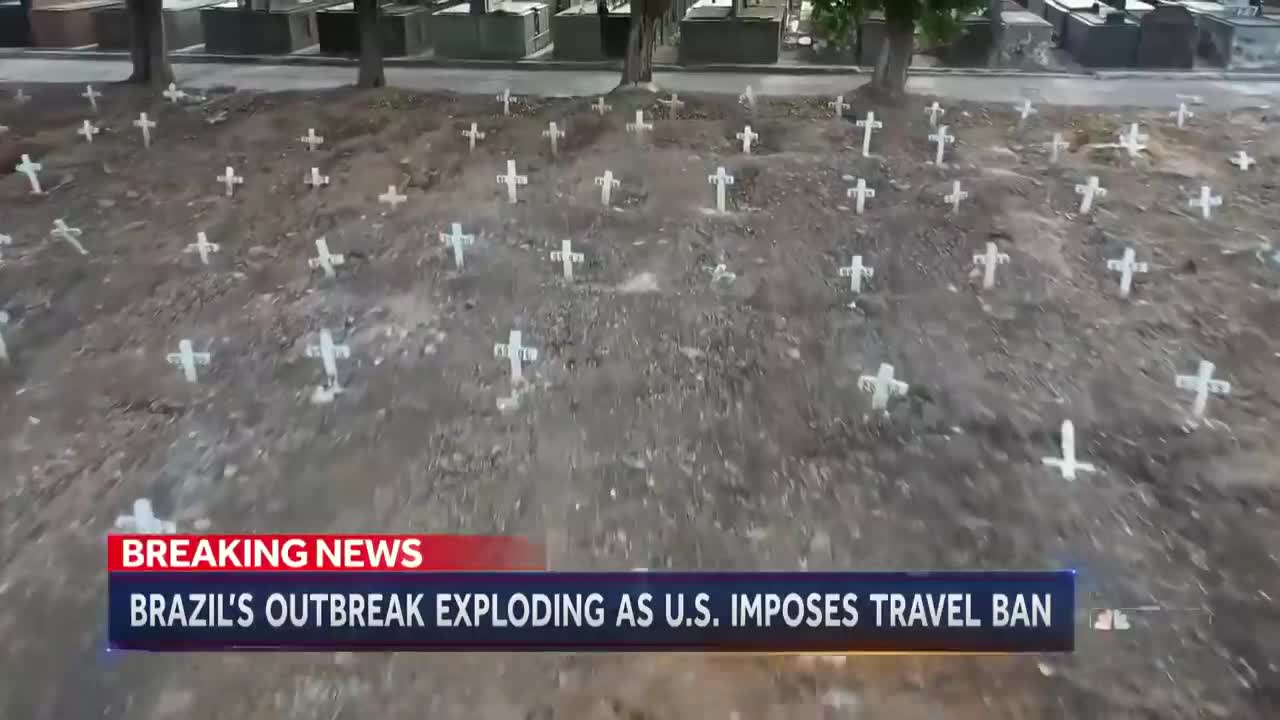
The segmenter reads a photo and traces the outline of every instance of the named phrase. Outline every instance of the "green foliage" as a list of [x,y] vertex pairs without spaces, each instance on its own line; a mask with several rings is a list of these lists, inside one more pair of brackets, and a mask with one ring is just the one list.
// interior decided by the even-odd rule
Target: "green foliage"
[[811,19],[818,34],[826,41],[838,47],[845,47],[853,41],[854,31],[870,12],[884,12],[890,22],[912,20],[928,41],[944,42],[955,36],[961,25],[961,18],[987,7],[987,0],[813,0]]

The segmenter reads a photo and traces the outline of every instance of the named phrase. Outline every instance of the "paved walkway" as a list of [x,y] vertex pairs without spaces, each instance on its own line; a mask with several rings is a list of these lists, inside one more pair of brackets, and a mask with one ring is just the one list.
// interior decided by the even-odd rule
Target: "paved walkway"
[[[1226,109],[1280,103],[1280,81],[1232,81],[1191,78],[1180,79],[939,76],[912,77],[909,87],[912,92],[984,102],[1017,102],[1027,88],[1035,88],[1042,102],[1058,105],[1176,107],[1179,94],[1200,96],[1208,105]],[[617,86],[617,71],[507,70],[420,68],[387,68],[387,81],[394,86],[427,91],[452,91],[468,93],[497,93],[508,87],[513,93],[549,96],[590,96],[607,92]],[[180,84],[194,88],[228,86],[240,89],[271,91],[320,89],[352,84],[356,70],[343,67],[290,65],[183,63],[173,66]],[[657,75],[658,85],[677,92],[739,92],[750,83],[760,95],[832,95],[844,93],[866,81],[866,76],[678,72]],[[0,83],[106,83],[121,80],[130,73],[127,61],[7,58],[0,60]]]

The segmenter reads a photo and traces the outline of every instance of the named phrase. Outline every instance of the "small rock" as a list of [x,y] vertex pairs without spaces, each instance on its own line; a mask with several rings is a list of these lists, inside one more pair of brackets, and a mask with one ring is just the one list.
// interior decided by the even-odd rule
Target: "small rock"
[[102,198],[97,200],[97,204],[100,208],[104,209],[108,209],[114,207],[116,203],[112,199]]
[[136,199],[141,196],[139,193],[133,190],[128,190],[125,194],[127,198],[132,199]]

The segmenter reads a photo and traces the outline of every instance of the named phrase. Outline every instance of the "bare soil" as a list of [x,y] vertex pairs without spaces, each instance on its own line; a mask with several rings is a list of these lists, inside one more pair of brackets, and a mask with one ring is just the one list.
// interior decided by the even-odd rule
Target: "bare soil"
[[[0,372],[0,717],[18,720],[380,718],[559,720],[1059,718],[1265,718],[1280,714],[1280,538],[1276,417],[1280,398],[1280,259],[1271,243],[1280,225],[1280,132],[1260,111],[1218,116],[1202,107],[1187,129],[1144,109],[1104,113],[1044,107],[1020,130],[1011,107],[948,106],[949,166],[933,167],[923,98],[903,109],[877,108],[876,158],[860,158],[862,102],[837,121],[820,99],[740,108],[732,95],[691,97],[675,121],[650,97],[619,97],[603,119],[582,99],[524,99],[507,119],[493,98],[382,91],[273,94],[218,92],[177,106],[120,86],[107,88],[92,145],[73,133],[89,112],[79,87],[39,86],[28,105],[0,104],[0,155],[7,173],[22,152],[43,163],[44,196],[31,196],[22,175],[0,177],[1,293],[11,363]],[[140,496],[184,530],[477,532],[523,534],[547,542],[554,568],[1079,568],[1082,608],[1159,604],[1165,611],[1133,614],[1129,632],[1094,632],[1082,615],[1076,654],[1035,658],[713,658],[692,656],[316,655],[137,656],[104,653],[103,536]],[[352,351],[339,366],[344,392],[325,405],[312,402],[322,366],[303,352],[326,327]],[[1173,385],[1206,358],[1233,390],[1208,402],[1213,424],[1185,425],[1191,396]],[[507,364],[492,351],[515,328],[539,351],[516,409],[498,409],[511,390]],[[1059,452],[1059,424],[1074,421],[1080,455],[1099,469],[1068,482],[1040,461]],[[888,361],[911,390],[877,414],[857,381]],[[1106,262],[1129,247],[1152,266],[1125,301]],[[165,358],[184,338],[213,357],[193,386]],[[460,273],[438,237],[454,221],[478,236]],[[1127,122],[1142,122],[1151,147],[1136,161],[1110,145]],[[307,266],[318,236],[347,258],[332,281]],[[1095,174],[1109,192],[1090,217],[1078,217],[1074,186]],[[972,260],[991,241],[1010,256],[986,291]],[[587,258],[567,285],[549,255],[567,237]],[[837,270],[856,254],[876,270],[856,300]],[[729,213],[717,215],[707,175],[722,165],[734,176]],[[512,206],[495,178],[511,157],[529,180]],[[1203,183],[1225,199],[1206,222],[1187,203]],[[201,230],[222,247],[207,267],[183,250]],[[87,257],[48,235],[57,217],[80,229]],[[844,192],[858,176],[878,191],[859,217]],[[605,210],[594,179],[610,168],[622,183]],[[149,151],[131,122],[142,110],[160,123]],[[657,127],[643,140],[623,130],[640,106]],[[568,132],[555,158],[541,134],[552,119]],[[942,198],[958,178],[970,196],[954,216]],[[216,178],[230,164],[246,179],[229,199]],[[1059,128],[1073,143],[1051,167],[1047,140]],[[748,122],[762,141],[747,157],[734,137]],[[391,184],[409,198],[393,211],[375,200]],[[460,133],[474,121],[488,134],[473,153]],[[1242,148],[1260,164],[1242,173],[1226,161]],[[313,153],[296,140],[313,126],[326,142]],[[320,190],[302,184],[312,165],[333,180]],[[737,278],[713,284],[708,269],[721,263]]]

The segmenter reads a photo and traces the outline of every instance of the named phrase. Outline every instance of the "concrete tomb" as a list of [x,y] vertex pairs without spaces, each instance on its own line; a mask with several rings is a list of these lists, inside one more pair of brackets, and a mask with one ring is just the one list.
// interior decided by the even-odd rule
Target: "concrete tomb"
[[32,0],[29,11],[29,19],[31,34],[31,44],[37,47],[65,48],[92,45],[97,43],[94,20],[94,14],[101,9],[123,5],[117,0]]
[[1280,69],[1280,21],[1267,17],[1202,15],[1200,19],[1198,55],[1211,64],[1229,70],[1270,71]]
[[545,49],[551,43],[550,8],[545,3],[524,1],[471,0],[436,12],[431,19],[432,44],[437,56],[450,58],[499,59],[513,60],[528,57]]
[[595,61],[624,58],[630,29],[630,3],[624,2],[609,2],[609,14],[601,16],[594,2],[576,2],[553,16],[550,21],[551,39],[555,60]]
[[340,0],[227,0],[218,4],[205,7],[200,10],[205,52],[216,54],[280,55],[289,54],[314,45],[318,42],[316,14],[319,9],[339,4]]
[[761,0],[749,6],[742,0],[697,0],[686,12],[680,23],[679,62],[686,65],[729,63],[774,64],[779,58],[783,29],[787,18],[788,4],[782,0]]
[[[204,37],[200,14],[201,9],[217,4],[221,0],[164,0],[162,13],[166,46],[170,51],[178,50],[203,43]],[[98,50],[129,50],[132,21],[126,6],[121,4],[96,10],[93,15]]]
[[27,47],[32,43],[28,13],[28,6],[31,0],[0,0],[0,47]]
[[[421,54],[430,47],[430,29],[429,25],[432,9],[421,5],[396,3],[380,5],[379,27],[383,57],[401,57]],[[360,35],[356,12],[353,1],[343,4],[321,9],[316,14],[316,27],[320,53],[336,55],[357,55],[360,51]]]
[[1074,60],[1084,67],[1099,68],[1117,68],[1132,67],[1136,64],[1140,32],[1139,23],[1123,14],[1102,9],[1106,6],[1099,6],[1103,14],[1084,11],[1074,11],[1067,18],[1065,48]]
[[1164,68],[1193,69],[1198,33],[1196,19],[1189,9],[1183,6],[1171,4],[1161,4],[1140,19],[1140,34],[1135,65],[1144,68]]

